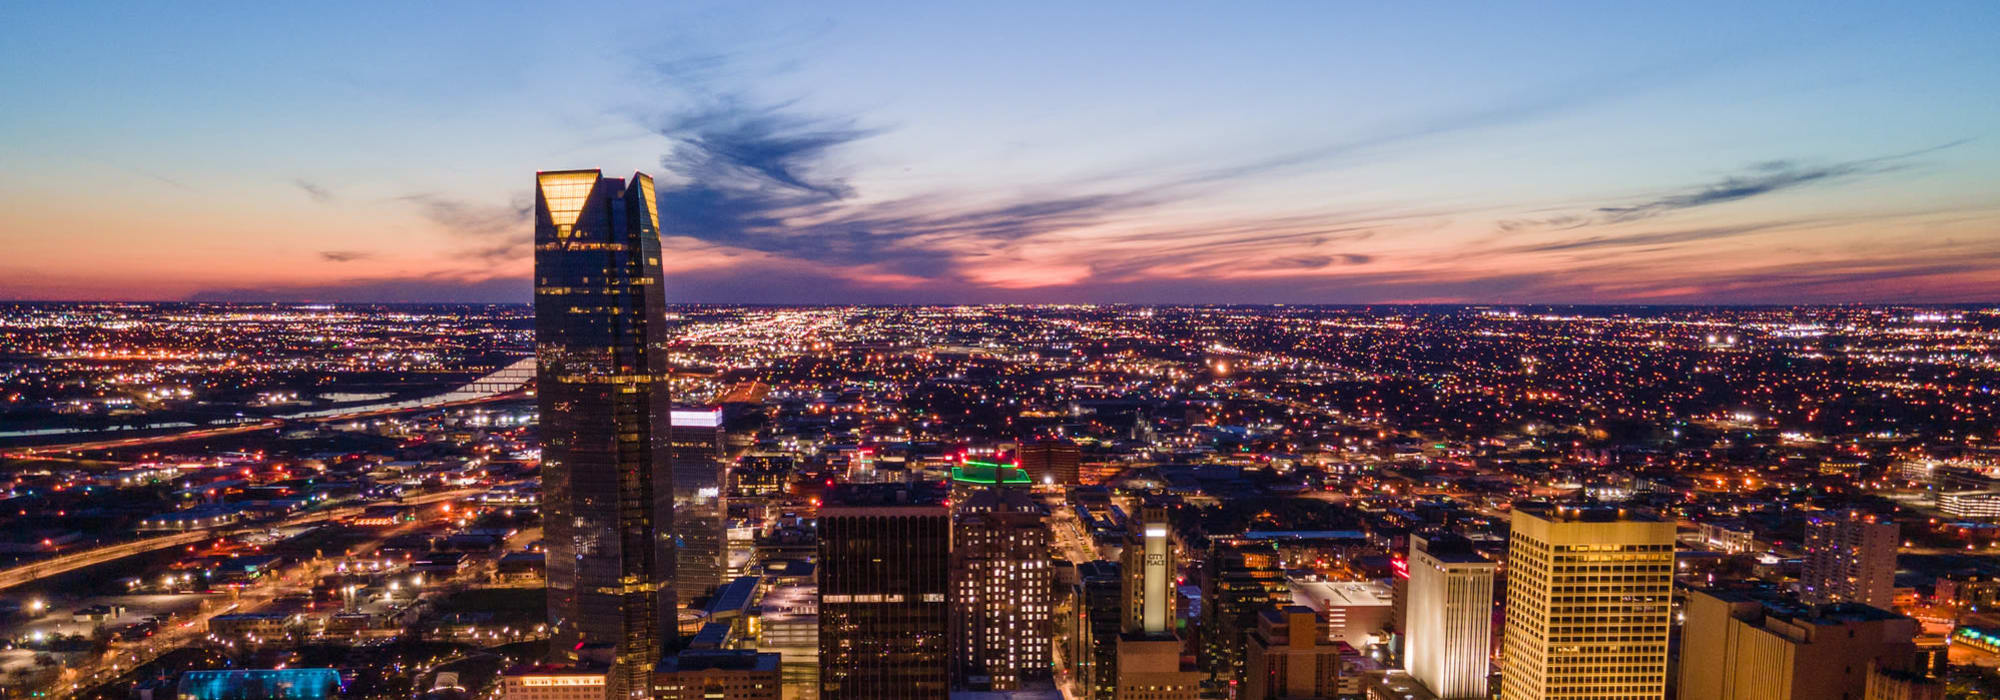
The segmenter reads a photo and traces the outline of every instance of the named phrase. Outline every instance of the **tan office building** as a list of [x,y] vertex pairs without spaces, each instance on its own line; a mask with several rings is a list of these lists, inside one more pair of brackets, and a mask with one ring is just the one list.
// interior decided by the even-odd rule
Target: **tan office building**
[[1169,626],[1173,616],[1173,565],[1171,535],[1164,511],[1147,507],[1127,539],[1123,589],[1124,627],[1116,645],[1116,700],[1198,700],[1201,681],[1207,677],[1185,659],[1184,644]]
[[1309,607],[1294,605],[1260,613],[1258,629],[1250,636],[1247,647],[1245,684],[1238,700],[1288,700],[1296,698],[1329,698],[1341,693],[1342,649],[1352,650],[1351,646],[1328,640],[1327,632],[1317,613]]
[[1665,696],[1675,533],[1674,523],[1637,518],[1611,507],[1521,506],[1513,514],[1509,556],[1501,689],[1501,700],[1581,699],[1604,700],[1656,700]]
[[522,666],[509,669],[503,673],[500,700],[603,700],[606,694],[607,674],[605,669],[595,669],[548,665],[544,666]]
[[[1696,589],[1689,591],[1684,608],[1678,686],[1681,697],[1714,700],[1861,700],[1869,695],[1870,676],[1879,670],[1905,670],[1914,665],[1919,624],[1911,618],[1865,605],[1849,604],[1814,606],[1765,591]],[[1876,685],[1888,687],[1896,677],[1892,673]]]

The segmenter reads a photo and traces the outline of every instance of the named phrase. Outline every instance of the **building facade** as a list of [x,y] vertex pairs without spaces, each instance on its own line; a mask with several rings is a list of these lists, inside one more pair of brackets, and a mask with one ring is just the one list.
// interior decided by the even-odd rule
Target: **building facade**
[[1099,560],[1076,565],[1077,582],[1072,593],[1076,618],[1070,626],[1072,631],[1065,655],[1070,663],[1073,694],[1086,700],[1108,700],[1116,695],[1118,640],[1123,628],[1126,609],[1122,600],[1123,577],[1118,562]]
[[1140,518],[1129,524],[1122,567],[1124,626],[1116,645],[1115,700],[1197,700],[1205,676],[1189,661],[1183,640],[1173,630],[1175,586],[1172,536],[1165,509],[1144,506]]
[[779,653],[758,653],[752,650],[714,649],[697,650],[691,649],[665,659],[657,667],[653,682],[655,700],[781,700],[782,682]]
[[1318,614],[1305,606],[1293,605],[1260,613],[1258,627],[1249,637],[1246,654],[1246,677],[1239,700],[1283,700],[1333,697],[1341,692],[1342,650],[1352,647],[1330,641]]
[[552,647],[574,662],[584,651],[607,654],[614,664],[605,688],[611,698],[640,698],[650,694],[652,668],[661,656],[661,641],[673,634],[674,612],[671,476],[668,437],[669,386],[657,206],[651,178],[638,173],[628,182],[587,170],[538,173],[535,243],[535,327],[548,589]]
[[[1292,603],[1294,596],[1278,560],[1277,552],[1270,543],[1233,539],[1215,539],[1202,567],[1202,624],[1199,630],[1205,668],[1223,682],[1241,684],[1245,675],[1244,661],[1248,636],[1256,627],[1258,616],[1263,610]],[[1392,601],[1384,599],[1376,611],[1384,621],[1390,613]]]
[[1128,528],[1122,551],[1123,598],[1126,605],[1123,631],[1166,632],[1174,613],[1174,604],[1171,593],[1177,565],[1177,559],[1170,525],[1165,509],[1148,506],[1142,507],[1139,519]]
[[1019,689],[1025,681],[1046,680],[1052,673],[1053,586],[1050,556],[1050,530],[1044,523],[1045,510],[1024,488],[991,488],[978,491],[956,506],[951,554],[953,583],[953,631],[952,680],[955,688],[1002,691]]
[[1410,539],[1407,628],[1405,632],[1405,664],[1411,676],[1443,700],[1482,699],[1489,697],[1495,572],[1498,565],[1475,552],[1468,541],[1454,536],[1428,537],[1413,535]]
[[722,488],[725,482],[723,413],[719,407],[683,407],[672,410],[670,435],[674,506],[673,535],[676,547],[675,584],[678,602],[683,606],[713,592],[725,582],[727,571],[727,502]]
[[1508,579],[1500,697],[1504,700],[1570,699],[1617,700],[1657,700],[1665,696],[1674,558],[1675,524],[1631,516],[1610,507],[1539,506],[1525,505],[1514,509],[1507,567]]
[[1677,689],[1682,697],[1722,700],[1860,700],[1870,693],[1871,677],[1879,671],[1905,671],[1916,665],[1917,649],[1913,641],[1920,628],[1914,619],[1872,607],[1850,603],[1819,605],[1803,604],[1769,591],[1691,589],[1685,599]]
[[1032,441],[1022,444],[1019,449],[1019,465],[1037,484],[1058,485],[1075,485],[1080,483],[1081,450],[1077,444],[1067,440],[1052,439]]
[[945,490],[933,484],[842,484],[827,493],[819,513],[818,547],[820,696],[823,700],[941,700],[949,694],[950,610],[948,605],[950,529]]
[[1813,603],[1853,602],[1888,610],[1893,605],[1895,568],[1899,539],[1898,524],[1870,514],[1844,513],[1809,519],[1804,542],[1805,556],[1800,582],[1800,598]]
[[1142,633],[1124,633],[1119,639],[1117,648],[1118,674],[1114,699],[1119,700],[1199,700],[1202,696],[1202,682],[1208,677],[1192,665],[1186,657],[1183,643],[1176,635],[1169,633],[1150,635]]
[[606,696],[607,675],[604,669],[597,669],[561,666],[523,666],[503,671],[500,700],[596,700]]

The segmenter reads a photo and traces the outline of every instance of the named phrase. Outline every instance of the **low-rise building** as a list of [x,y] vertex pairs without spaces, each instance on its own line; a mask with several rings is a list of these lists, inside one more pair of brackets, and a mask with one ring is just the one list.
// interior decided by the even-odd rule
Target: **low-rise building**
[[239,613],[211,617],[208,623],[209,634],[221,637],[246,638],[271,638],[283,636],[304,622],[300,615],[277,613]]
[[607,671],[601,668],[554,665],[516,666],[503,672],[500,700],[603,700],[606,695]]
[[665,659],[657,667],[653,683],[653,700],[780,700],[783,686],[780,654],[747,650],[715,649],[691,649]]

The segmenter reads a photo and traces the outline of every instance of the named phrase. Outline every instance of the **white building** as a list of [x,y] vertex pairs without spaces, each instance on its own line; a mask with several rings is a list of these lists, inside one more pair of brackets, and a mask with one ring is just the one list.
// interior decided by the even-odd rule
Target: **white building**
[[1412,535],[1410,544],[1408,592],[1408,627],[1405,640],[1406,665],[1411,675],[1443,700],[1487,699],[1492,640],[1493,588],[1497,564],[1478,555],[1467,541],[1459,537],[1427,538]]
[[1313,609],[1325,622],[1329,640],[1346,643],[1358,650],[1366,650],[1373,645],[1387,641],[1383,631],[1394,621],[1394,593],[1389,587],[1377,582],[1344,581],[1340,582],[1294,580],[1289,582],[1295,603]]

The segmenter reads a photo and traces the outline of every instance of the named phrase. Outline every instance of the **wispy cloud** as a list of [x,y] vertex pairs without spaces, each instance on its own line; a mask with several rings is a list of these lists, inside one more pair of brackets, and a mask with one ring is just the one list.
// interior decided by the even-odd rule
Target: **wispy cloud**
[[517,196],[511,204],[503,206],[468,202],[432,194],[414,194],[397,198],[416,207],[419,213],[448,232],[471,243],[459,253],[474,258],[489,260],[519,258],[526,255],[532,245],[532,219],[535,205],[530,197]]
[[1916,157],[1957,147],[1971,141],[1959,140],[1909,152],[1849,161],[1814,164],[1788,159],[1755,163],[1738,172],[1713,181],[1665,193],[1633,203],[1601,206],[1589,210],[1536,218],[1504,220],[1498,223],[1499,231],[1506,233],[1543,229],[1570,229],[1630,222],[1662,216],[1685,210],[1735,202],[1766,195],[1818,186],[1831,186],[1867,177],[1895,172],[1911,167]]
[[[660,205],[668,247],[707,250],[722,264],[793,265],[808,287],[871,300],[1200,300],[1184,296],[1197,291],[1215,301],[1334,301],[1636,298],[1714,282],[1709,276],[1648,270],[1637,260],[1686,246],[1819,225],[1802,219],[1621,234],[1609,231],[1524,243],[1506,235],[1473,247],[1492,253],[1540,254],[1618,250],[1625,268],[1595,267],[1554,274],[1484,270],[1456,252],[1428,254],[1417,239],[1439,234],[1460,217],[1502,209],[1487,205],[1327,204],[1304,211],[1245,217],[1211,206],[1253,181],[1358,165],[1396,149],[1457,134],[1539,121],[1677,79],[1669,70],[1602,76],[1344,139],[1194,166],[1185,161],[1114,167],[1007,197],[990,192],[936,191],[894,200],[872,199],[849,179],[849,148],[894,128],[864,116],[815,110],[799,99],[758,99],[746,87],[758,80],[728,55],[704,55],[656,63],[656,71],[676,95],[671,107],[639,119],[673,144],[661,158]],[[1499,223],[1505,235],[1621,225],[1782,192],[1838,184],[1911,167],[1916,156],[1957,146],[1953,143],[1919,151],[1841,162],[1770,161],[1706,182],[1620,202]],[[705,280],[689,288],[699,294],[731,287],[722,271],[690,266],[670,277]],[[483,219],[429,203],[434,218],[478,230]],[[1679,286],[1625,286],[1648,278],[1671,279]],[[762,285],[755,300],[783,301]]]
[[359,251],[341,250],[320,251],[319,255],[323,260],[340,263],[362,260],[372,258],[375,254]]
[[656,130],[677,144],[663,160],[664,168],[696,181],[756,189],[776,188],[832,201],[853,195],[846,181],[816,172],[834,148],[871,136],[874,131],[856,127],[852,120],[808,115],[798,111],[792,103],[753,105],[740,96],[725,96],[688,112],[670,115]]
[[[1107,186],[1107,181],[1050,187],[1056,194],[1023,196],[993,203],[990,197],[944,192],[898,200],[864,201],[840,172],[841,148],[883,132],[857,117],[811,113],[795,101],[758,103],[718,83],[715,76],[728,74],[719,58],[685,62],[690,73],[674,78],[688,106],[652,120],[656,131],[675,143],[660,163],[671,178],[663,178],[660,196],[663,233],[799,259],[940,279],[964,275],[991,275],[993,264],[1029,242],[1078,253],[1109,233],[1080,234],[1110,224],[1143,218],[1151,209],[1213,193],[1233,176],[1216,169]],[[1247,269],[1312,269],[1368,263],[1365,253],[1313,250],[1330,224],[1322,215],[1310,222],[1282,221],[1230,231],[1231,224],[1204,231],[1157,230],[1142,243],[1141,256],[1183,244],[1178,263],[1195,254],[1214,256],[1237,249],[1231,236],[1264,250],[1240,250],[1250,259],[1273,252],[1270,258],[1243,260]],[[1063,260],[1075,274],[1013,276],[1007,285],[1075,282],[1082,275],[1134,273],[1140,265]],[[1236,177],[1282,165],[1268,162],[1245,165]],[[1110,249],[1130,244],[1110,237],[1100,241]],[[1291,237],[1293,245],[1278,245],[1273,235]]]
[[1872,161],[1859,161],[1817,166],[1804,166],[1792,161],[1781,160],[1755,164],[1743,173],[1685,191],[1667,195],[1632,205],[1598,207],[1601,222],[1614,223],[1653,217],[1680,210],[1737,201],[1761,195],[1804,187],[1810,185],[1831,183],[1855,176],[1884,172],[1895,168]]
[[1624,235],[1595,235],[1506,248],[1504,252],[1536,253],[1571,251],[1592,249],[1638,247],[1714,240],[1739,237],[1769,230],[1783,224],[1756,224],[1742,226],[1709,228]]
[[314,182],[303,179],[294,179],[293,184],[306,194],[313,201],[321,203],[328,203],[336,199],[330,191]]

